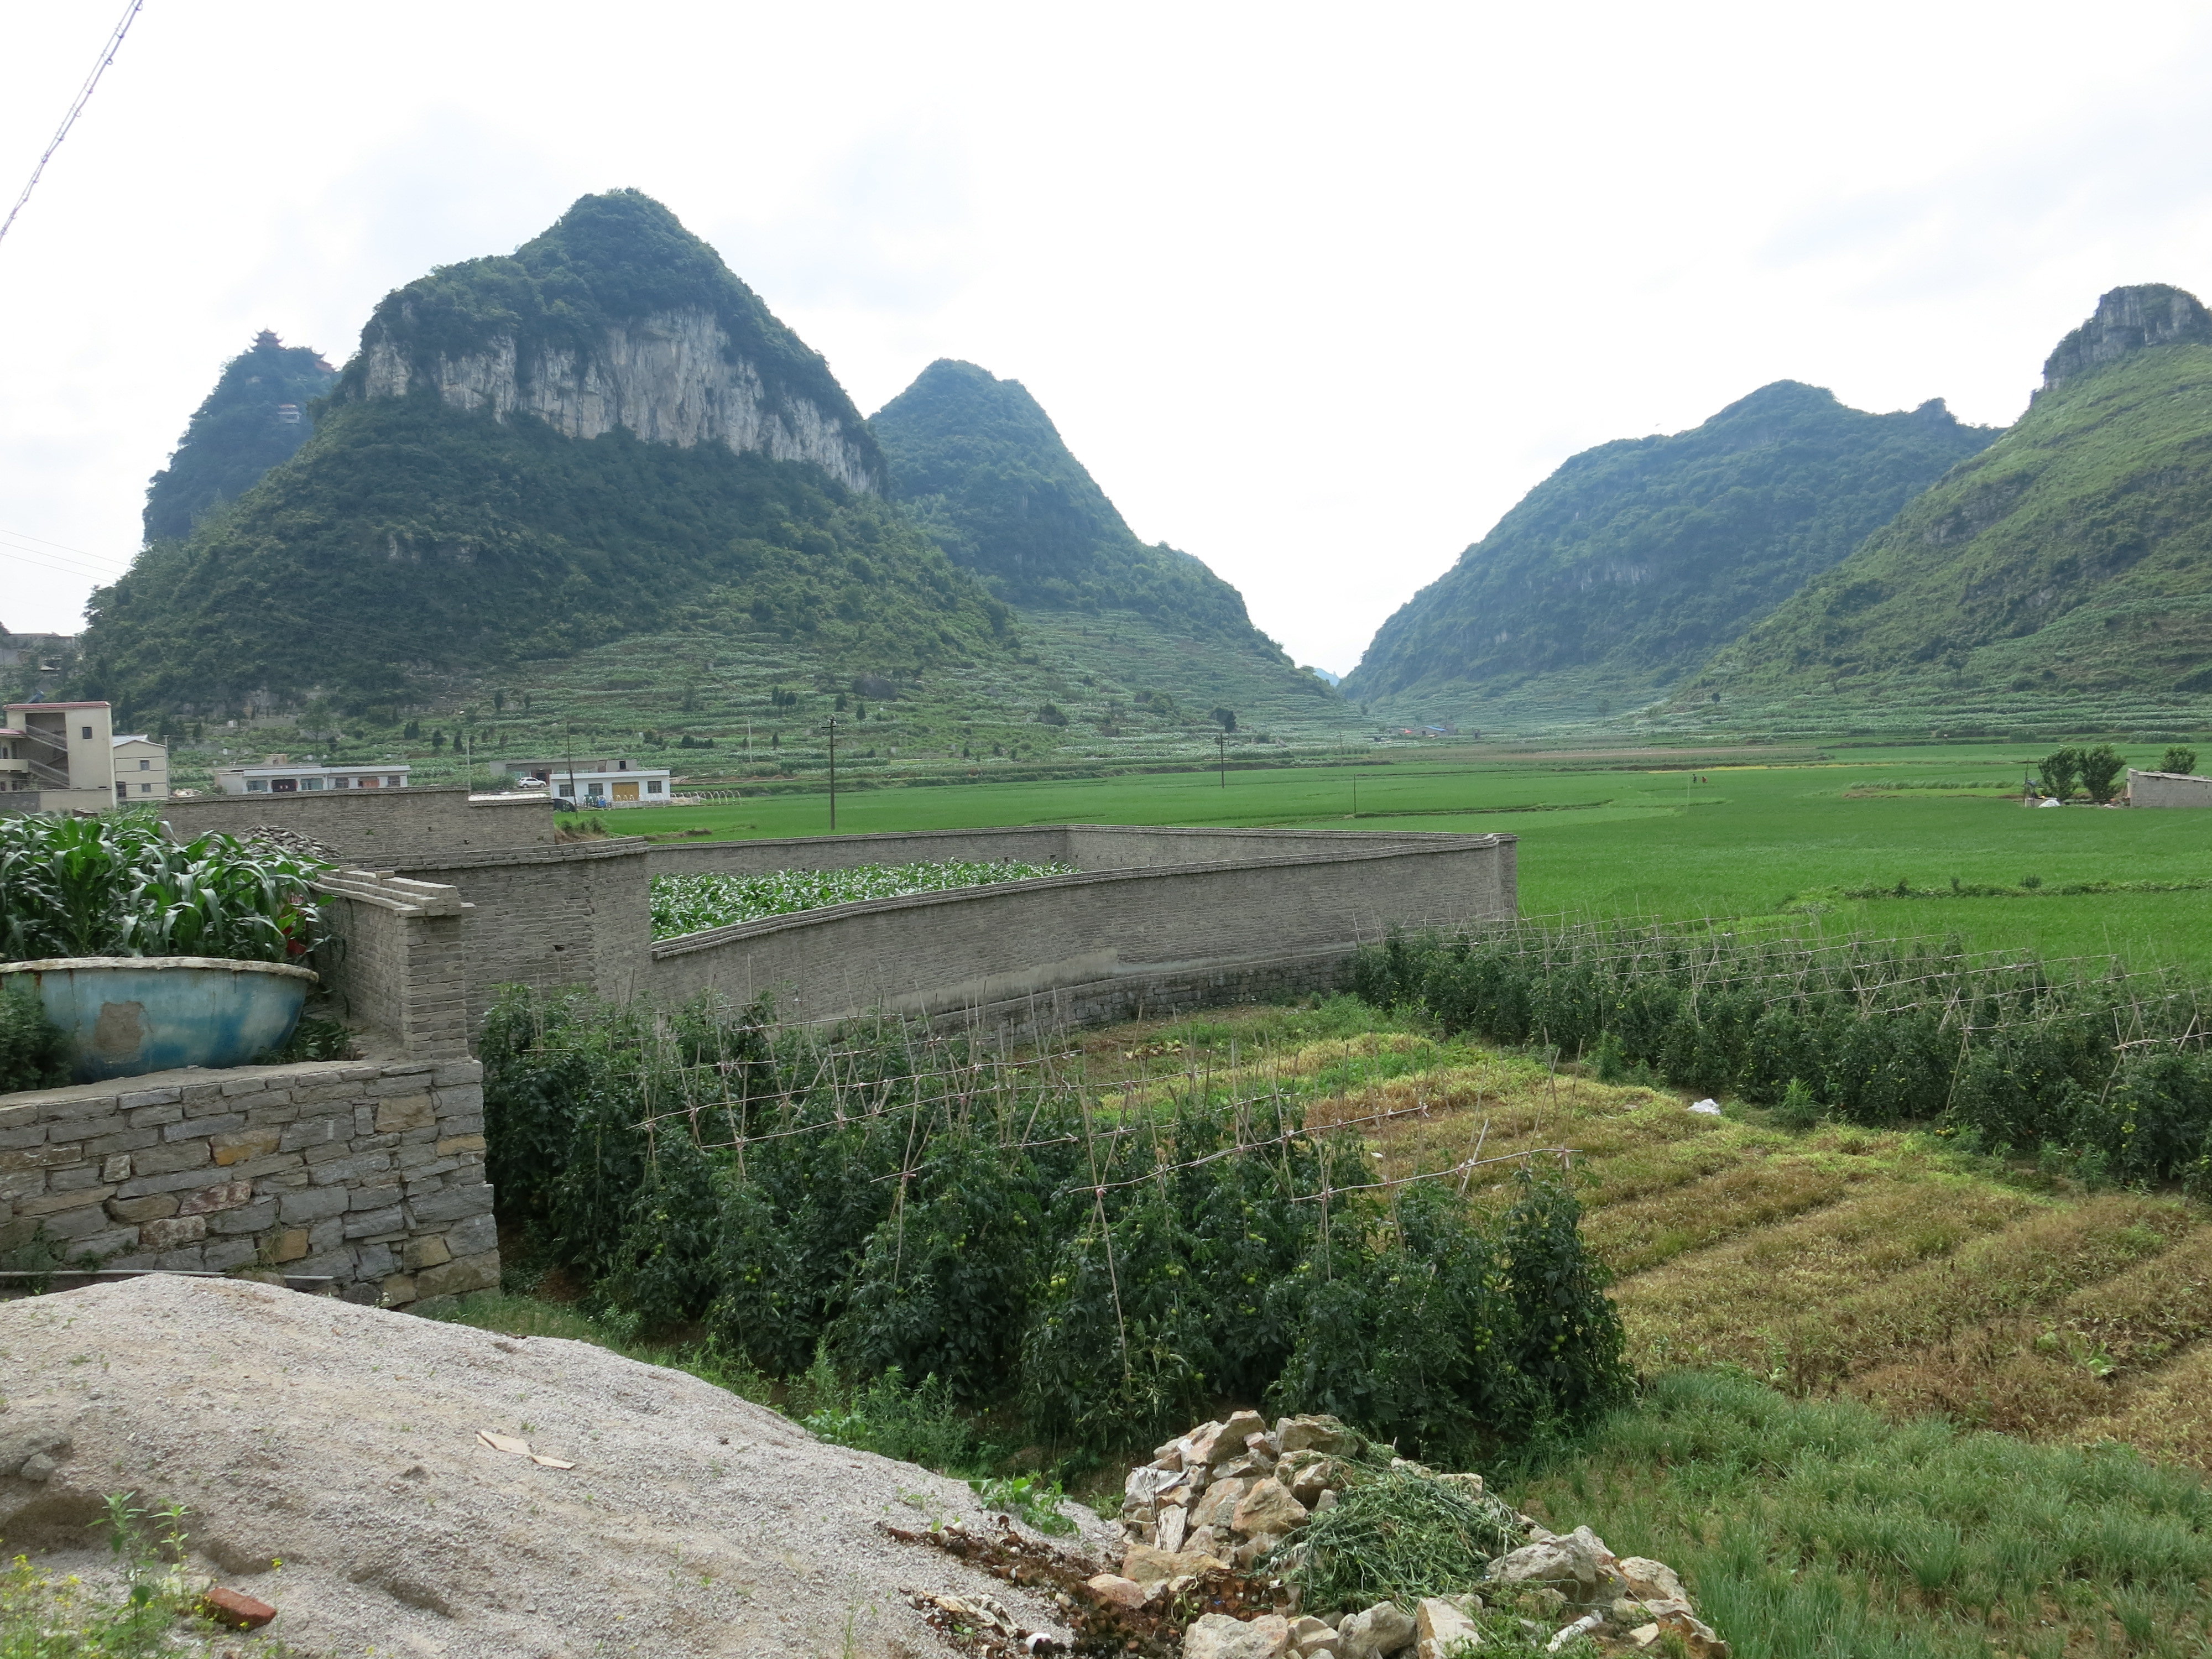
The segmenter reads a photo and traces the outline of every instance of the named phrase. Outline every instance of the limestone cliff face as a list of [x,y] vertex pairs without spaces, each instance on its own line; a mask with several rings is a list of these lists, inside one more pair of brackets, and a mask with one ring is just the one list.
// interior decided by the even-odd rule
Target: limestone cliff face
[[386,297],[363,331],[360,350],[342,374],[337,394],[349,401],[432,394],[456,410],[538,417],[565,435],[586,441],[621,428],[645,441],[687,447],[708,444],[816,466],[847,488],[872,492],[882,488],[884,466],[874,437],[825,364],[664,206],[632,190],[580,198],[558,222],[509,256],[494,256],[444,267]]
[[2164,284],[2146,284],[2115,289],[2102,296],[2092,318],[2063,338],[2045,364],[2043,390],[2047,391],[2065,380],[2147,347],[2182,343],[2212,343],[2212,314],[2188,292]]
[[434,390],[448,405],[466,410],[488,409],[502,419],[518,410],[543,419],[566,435],[588,440],[620,427],[647,441],[689,447],[707,442],[817,465],[848,488],[873,491],[879,484],[871,450],[851,434],[838,414],[796,392],[768,388],[758,367],[741,356],[712,312],[688,307],[607,326],[588,351],[548,343],[526,353],[512,332],[496,336],[482,349],[452,356],[440,353],[426,363],[400,339],[365,340],[361,388],[363,397],[403,396],[421,386]]

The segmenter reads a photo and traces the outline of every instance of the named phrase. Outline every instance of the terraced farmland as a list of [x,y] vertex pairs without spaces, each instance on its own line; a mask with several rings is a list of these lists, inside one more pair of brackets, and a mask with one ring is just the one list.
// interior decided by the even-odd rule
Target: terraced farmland
[[[1681,1093],[1606,1085],[1528,1055],[1433,1039],[1406,1023],[1339,1006],[1313,1012],[1260,1008],[1091,1034],[1080,1044],[1085,1063],[1124,1093],[1176,1089],[1192,1078],[1297,1089],[1312,1097],[1309,1122],[1362,1121],[1381,1179],[1448,1170],[1468,1158],[1564,1149],[1585,1206],[1584,1231],[1609,1267],[1638,1370],[1726,1367],[1799,1396],[1853,1396],[1899,1419],[1939,1413],[1958,1422],[2070,1444],[2121,1440],[2157,1455],[2212,1470],[2212,1226],[2205,1206],[2173,1195],[2083,1189],[2070,1182],[1948,1150],[1942,1136],[1829,1125],[1796,1133],[1731,1102],[1718,1118],[1690,1112]],[[1515,1165],[1486,1163],[1466,1179],[1472,1202],[1503,1199]]]

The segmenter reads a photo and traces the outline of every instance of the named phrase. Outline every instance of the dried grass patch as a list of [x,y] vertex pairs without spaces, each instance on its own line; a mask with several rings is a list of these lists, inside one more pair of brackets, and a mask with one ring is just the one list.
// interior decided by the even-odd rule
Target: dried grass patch
[[1614,1290],[1636,1363],[1644,1368],[1733,1363],[1764,1376],[1786,1371],[1791,1330],[1807,1310],[1833,1307],[1867,1285],[1954,1250],[1972,1237],[2005,1226],[2038,1208],[2028,1195],[1964,1178],[1917,1174],[1873,1177],[1872,1188],[1736,1242],[1686,1255],[1622,1281]]
[[1700,1175],[1698,1164],[1677,1163],[1682,1181],[1596,1209],[1586,1218],[1583,1231],[1599,1256],[1618,1275],[1643,1272],[1683,1255],[1836,1202],[1854,1182],[1874,1177],[1875,1169],[1847,1170],[1787,1158],[1768,1158]]
[[2197,1225],[2170,1248],[2101,1280],[2081,1285],[2042,1314],[1996,1321],[1851,1382],[1849,1390],[1895,1417],[1936,1411],[1971,1424],[2028,1436],[2079,1437],[2088,1420],[2127,1413],[2138,1396],[2158,1394],[2166,1363],[2212,1335],[2212,1229]]
[[1887,1357],[1954,1338],[1962,1328],[2042,1306],[2163,1251],[2193,1224],[2187,1208],[2175,1202],[2111,1193],[2065,1210],[2028,1216],[2002,1231],[1975,1238],[1952,1252],[1811,1310],[1793,1322],[1788,1337],[1790,1378],[1801,1390],[1826,1387]]
[[2071,1425],[2068,1438],[2087,1445],[2111,1440],[2131,1445],[2154,1460],[2212,1471],[2212,1341],[2194,1346],[2135,1387],[2124,1407],[2105,1415],[2083,1418]]

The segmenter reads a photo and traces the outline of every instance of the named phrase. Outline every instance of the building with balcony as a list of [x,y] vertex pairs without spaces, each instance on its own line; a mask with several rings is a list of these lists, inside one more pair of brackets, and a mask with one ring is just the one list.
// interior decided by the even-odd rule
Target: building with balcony
[[10,703],[3,706],[7,726],[0,729],[0,811],[103,811],[117,804],[111,705],[104,702]]

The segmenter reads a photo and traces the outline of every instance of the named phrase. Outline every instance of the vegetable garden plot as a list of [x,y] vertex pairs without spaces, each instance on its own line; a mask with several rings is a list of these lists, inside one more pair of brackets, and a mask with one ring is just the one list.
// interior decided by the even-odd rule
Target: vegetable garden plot
[[2171,973],[2131,973],[2109,957],[2046,963],[2009,952],[1968,953],[1950,941],[1729,932],[1721,925],[1523,923],[1480,933],[1393,938],[1363,952],[1354,972],[1359,994],[1381,1006],[1419,1006],[1449,1030],[1594,1057],[1600,1077],[1656,1075],[1700,1092],[1735,1091],[1762,1106],[1783,1103],[1794,1085],[1827,1115],[1872,1127],[1940,1121],[1987,1150],[2050,1151],[2089,1175],[2212,1184],[2212,994]]
[[1580,1421],[1626,1387],[1620,1327],[1579,1239],[1577,1200],[1540,1152],[1509,1155],[1528,1170],[1512,1202],[1484,1217],[1458,1200],[1469,1160],[1405,1179],[1376,1177],[1356,1120],[1308,1129],[1303,1090],[1231,1074],[1228,1088],[1196,1072],[1156,1079],[1110,1108],[1056,1052],[1026,1059],[893,1024],[837,1032],[776,1025],[766,1012],[703,1000],[676,1010],[608,1006],[586,994],[515,993],[495,1007],[483,1037],[491,1166],[504,1207],[609,1304],[658,1328],[699,1323],[727,1350],[774,1376],[794,1376],[823,1353],[849,1376],[935,1377],[963,1407],[1011,1408],[1042,1441],[1105,1447],[1137,1443],[1225,1398],[1348,1417],[1441,1455],[1513,1443],[1547,1424]]
[[865,865],[827,871],[781,871],[750,876],[714,872],[654,877],[652,884],[651,908],[653,939],[659,939],[836,904],[1074,873],[1075,866],[1057,862],[1034,864],[1011,860],[992,862],[950,860],[897,865]]

